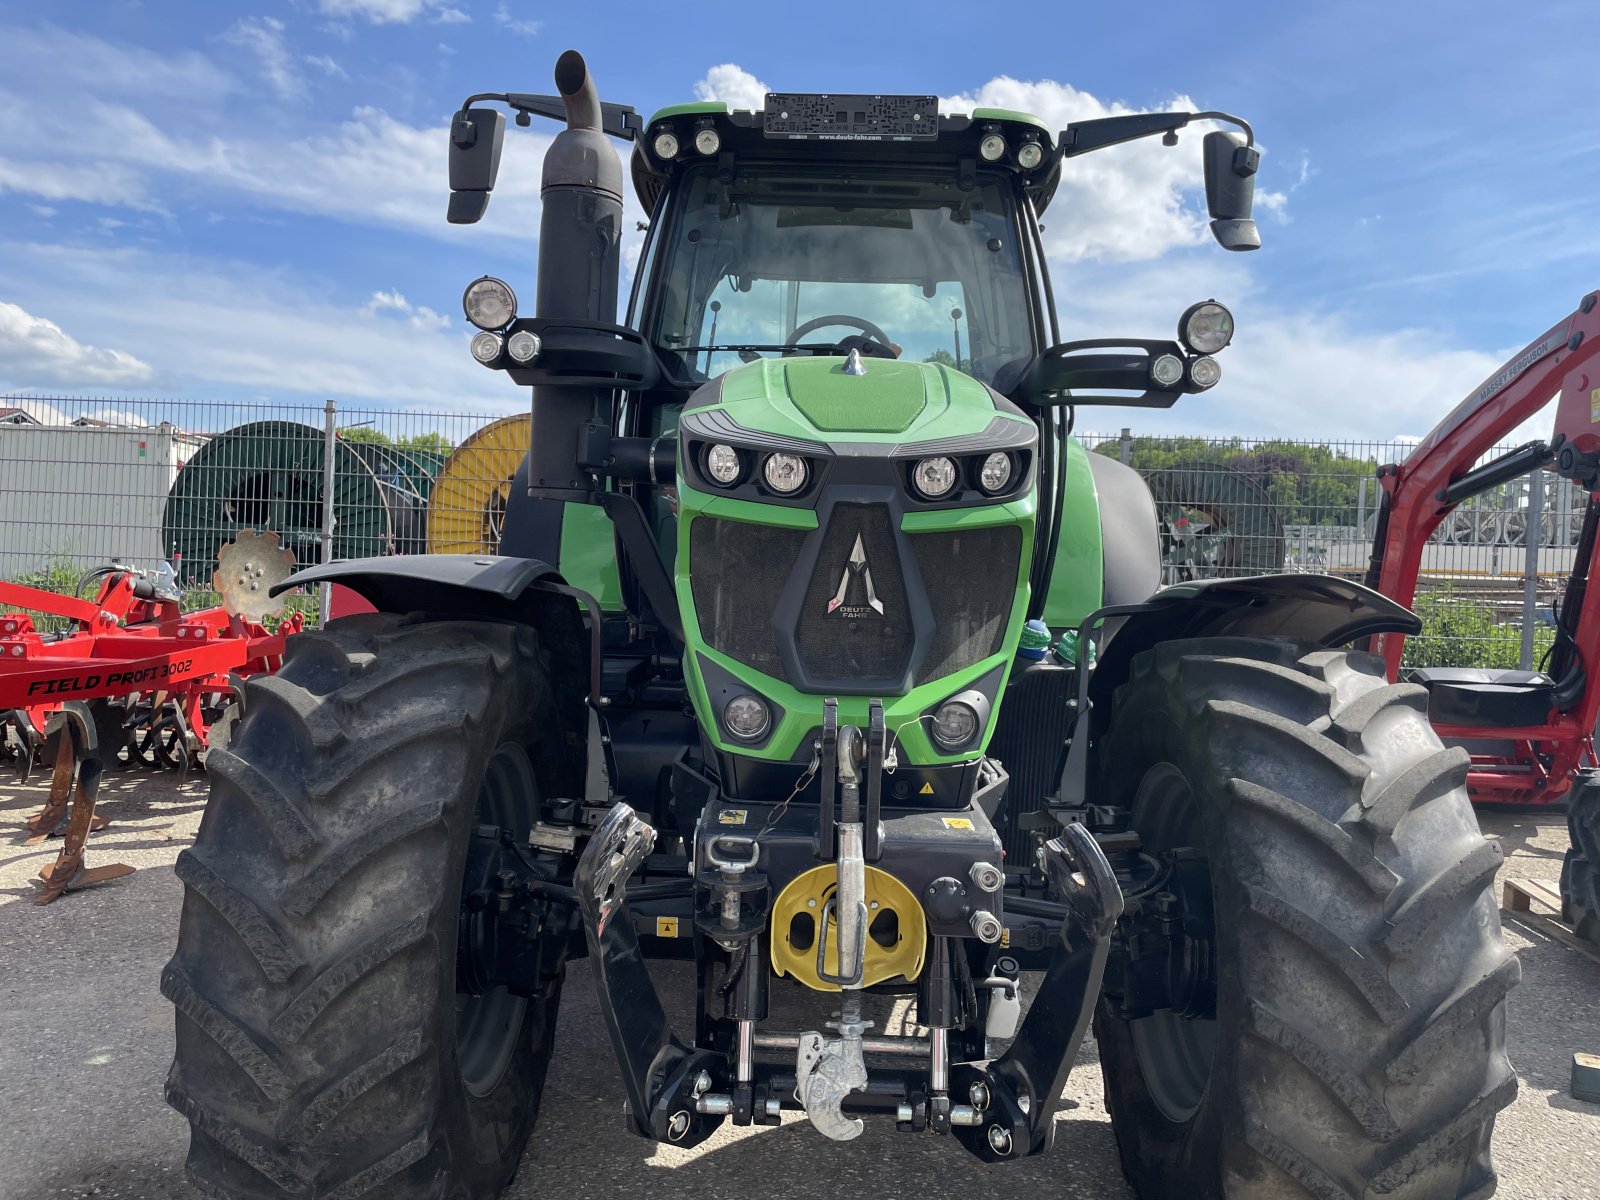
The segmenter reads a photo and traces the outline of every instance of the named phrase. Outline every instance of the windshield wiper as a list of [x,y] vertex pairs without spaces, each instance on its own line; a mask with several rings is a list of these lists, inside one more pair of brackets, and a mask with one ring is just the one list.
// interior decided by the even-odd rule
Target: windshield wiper
[[742,344],[722,344],[702,346],[676,346],[667,348],[674,352],[685,353],[718,352],[783,352],[801,350],[830,350],[838,343],[778,344]]

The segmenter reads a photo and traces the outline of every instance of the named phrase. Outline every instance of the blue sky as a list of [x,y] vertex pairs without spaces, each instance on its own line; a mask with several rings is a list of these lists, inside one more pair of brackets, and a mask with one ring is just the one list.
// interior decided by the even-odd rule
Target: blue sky
[[467,230],[445,225],[444,123],[466,93],[487,90],[550,91],[553,59],[568,46],[584,51],[605,97],[649,110],[699,95],[757,99],[762,90],[934,92],[951,100],[1036,108],[1054,124],[1111,111],[1200,106],[1247,116],[1266,151],[1257,207],[1266,247],[1253,255],[1226,255],[1203,232],[1197,136],[1168,151],[1154,141],[1077,160],[1045,222],[1065,334],[1165,336],[1186,303],[1213,294],[1233,306],[1240,326],[1220,387],[1165,414],[1108,410],[1082,413],[1080,427],[1384,439],[1419,435],[1498,363],[1600,286],[1600,225],[1591,214],[1600,175],[1600,125],[1591,106],[1600,9],[1591,3],[1183,4],[840,4],[552,5],[502,0],[262,0],[258,3],[0,3],[0,389],[299,404],[341,403],[494,413],[521,407],[524,393],[469,360],[458,300],[464,283],[487,270],[532,293],[541,130],[508,129],[507,161],[488,220]]

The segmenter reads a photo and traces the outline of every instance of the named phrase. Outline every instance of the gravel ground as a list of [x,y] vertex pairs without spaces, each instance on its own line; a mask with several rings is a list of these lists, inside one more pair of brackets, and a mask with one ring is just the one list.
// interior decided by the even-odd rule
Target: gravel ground
[[[156,981],[174,941],[182,889],[169,867],[196,831],[205,798],[205,779],[137,772],[107,775],[101,810],[115,823],[91,841],[90,864],[124,860],[139,873],[35,909],[31,876],[54,857],[55,845],[27,848],[12,833],[43,800],[44,783],[0,782],[0,1082],[0,1200],[195,1197],[182,1175],[187,1125],[161,1100],[161,1083],[170,1061],[172,1017]],[[507,1195],[518,1200],[648,1194],[653,1200],[746,1198],[754,1178],[782,1181],[782,1193],[797,1200],[853,1194],[886,1198],[1015,1192],[1076,1200],[1132,1200],[1119,1172],[1092,1040],[1082,1049],[1052,1154],[1003,1167],[983,1167],[953,1144],[907,1137],[872,1121],[858,1142],[830,1144],[792,1116],[779,1129],[725,1130],[694,1151],[662,1150],[623,1132],[622,1092],[594,999],[580,966],[564,998],[544,1113],[519,1177]],[[1522,957],[1525,981],[1510,999],[1510,1046],[1522,1083],[1517,1101],[1499,1117],[1495,1149],[1503,1197],[1519,1200],[1576,1200],[1600,1196],[1600,1106],[1574,1101],[1567,1093],[1572,1051],[1600,1051],[1600,967],[1544,934],[1537,924],[1509,915],[1505,936]],[[1559,813],[1487,813],[1482,823],[1508,850],[1506,873],[1555,883],[1567,837]],[[686,1012],[693,998],[688,973],[675,965],[663,971],[668,1004]]]

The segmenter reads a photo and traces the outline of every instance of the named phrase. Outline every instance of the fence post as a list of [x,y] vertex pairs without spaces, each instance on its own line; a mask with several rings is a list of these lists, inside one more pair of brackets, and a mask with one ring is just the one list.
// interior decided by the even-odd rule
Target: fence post
[[1129,465],[1131,461],[1131,451],[1132,435],[1129,427],[1122,427],[1119,438],[1119,456],[1122,464]]
[[[325,431],[322,508],[320,540],[321,563],[332,562],[333,554],[334,499],[335,489],[335,466],[337,442],[336,417],[336,401],[330,397],[325,404]],[[325,583],[320,586],[319,609],[319,624],[324,626],[329,622],[331,613],[331,584]]]
[[1356,541],[1361,542],[1367,539],[1366,525],[1368,490],[1369,478],[1364,473],[1359,479],[1356,531]]
[[1529,475],[1529,501],[1525,553],[1520,666],[1524,671],[1533,670],[1535,621],[1540,543],[1541,539],[1543,484],[1544,471],[1536,469]]

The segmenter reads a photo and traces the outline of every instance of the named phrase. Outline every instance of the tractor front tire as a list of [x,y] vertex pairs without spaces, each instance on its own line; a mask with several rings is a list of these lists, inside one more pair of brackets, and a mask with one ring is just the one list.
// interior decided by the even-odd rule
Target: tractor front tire
[[210,751],[211,798],[193,848],[181,854],[176,869],[186,888],[177,951],[161,976],[161,990],[176,1007],[176,1053],[165,1096],[192,1124],[187,1176],[204,1194],[235,1200],[356,1200],[482,1200],[497,1195],[514,1174],[533,1126],[552,1048],[560,978],[529,998],[500,989],[475,997],[457,993],[457,948],[465,864],[474,825],[492,823],[524,837],[537,812],[538,789],[564,783],[561,738],[535,632],[510,625],[365,614],[292,637],[281,672],[248,681],[246,711],[227,745]]
[[[1143,1200],[1182,1196],[1205,1200],[1464,1200],[1489,1196],[1497,1184],[1489,1149],[1495,1114],[1513,1099],[1518,1083],[1505,1054],[1505,996],[1520,978],[1520,965],[1503,944],[1492,884],[1502,851],[1482,837],[1465,792],[1466,752],[1444,749],[1428,723],[1425,690],[1385,682],[1381,659],[1343,651],[1316,651],[1271,639],[1215,638],[1167,643],[1140,655],[1114,698],[1110,724],[1098,747],[1099,802],[1127,808],[1152,872],[1130,886],[1123,932],[1141,930],[1133,955],[1167,952],[1167,993],[1184,1001],[1142,1013],[1117,994],[1112,971],[1095,1019],[1108,1103],[1125,1173]],[[1162,904],[1167,923],[1144,918]]]
[[1579,936],[1596,945],[1600,945],[1600,778],[1593,774],[1581,775],[1569,796],[1568,823],[1570,844],[1564,859],[1560,880],[1563,918]]

